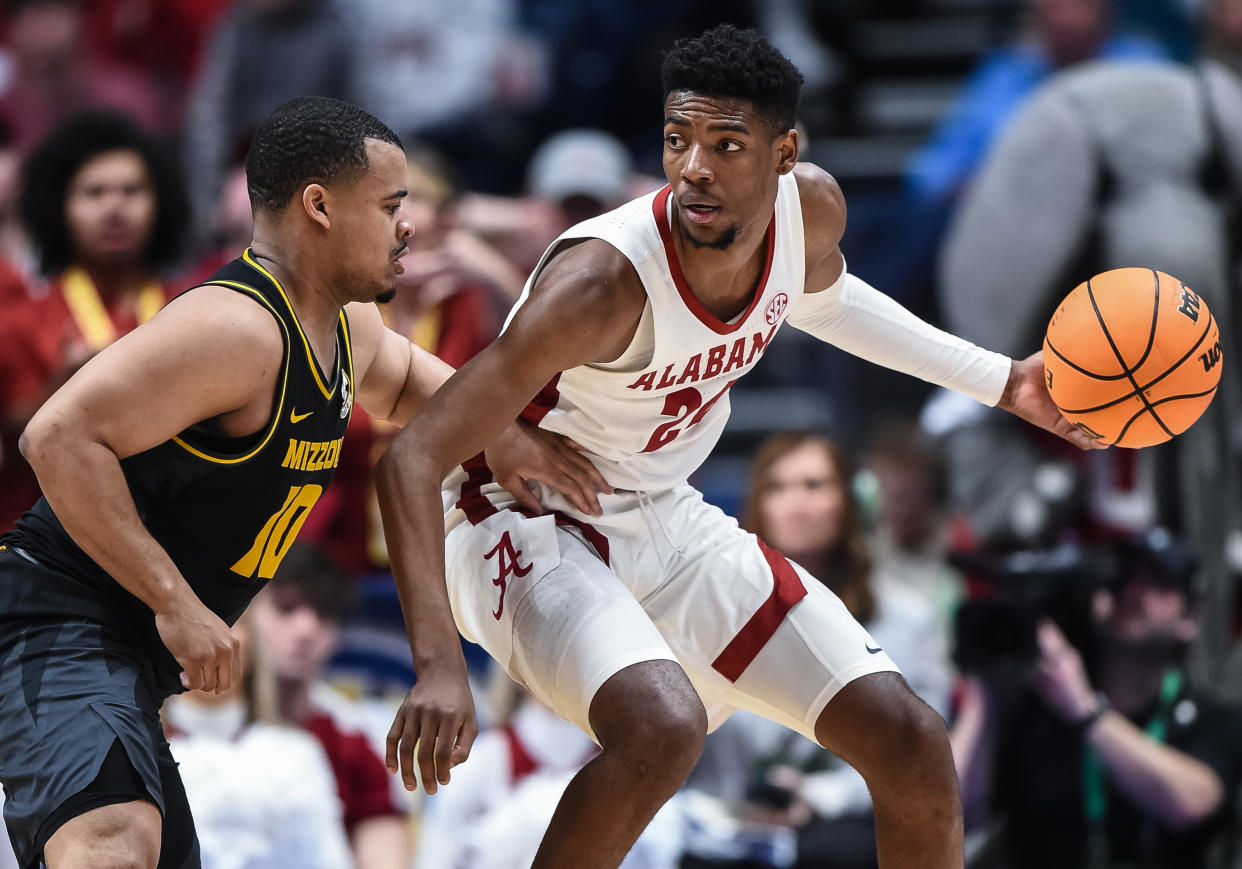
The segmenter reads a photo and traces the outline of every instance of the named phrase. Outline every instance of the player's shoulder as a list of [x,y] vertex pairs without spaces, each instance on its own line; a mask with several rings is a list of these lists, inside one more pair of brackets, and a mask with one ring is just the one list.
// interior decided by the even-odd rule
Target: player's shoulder
[[257,297],[217,285],[206,284],[195,287],[177,296],[141,329],[160,333],[157,337],[163,341],[174,343],[188,354],[213,356],[243,364],[276,361],[284,355],[286,342],[285,329],[276,310]]
[[607,240],[597,238],[584,238],[563,243],[561,248],[551,257],[538,277],[533,288],[532,297],[553,294],[574,302],[575,306],[586,307],[602,304],[608,308],[625,307],[627,303],[645,300],[645,291],[636,269],[629,257]]
[[799,194],[805,218],[810,217],[828,220],[837,220],[844,221],[846,210],[845,199],[837,180],[828,172],[815,164],[807,162],[800,162],[795,165],[792,173],[797,181]]

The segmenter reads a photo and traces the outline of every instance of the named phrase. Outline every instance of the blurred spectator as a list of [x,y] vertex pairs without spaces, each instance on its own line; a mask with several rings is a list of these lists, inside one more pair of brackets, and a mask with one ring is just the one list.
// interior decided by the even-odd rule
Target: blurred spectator
[[290,549],[268,587],[255,598],[250,617],[252,628],[264,647],[275,675],[276,701],[281,721],[308,731],[322,746],[332,770],[344,812],[344,823],[358,869],[408,869],[412,855],[409,821],[404,807],[396,800],[383,759],[361,731],[344,720],[346,700],[337,694],[329,709],[317,702],[316,695],[331,690],[322,680],[325,665],[337,647],[341,620],[353,590],[353,580],[314,548],[298,542]]
[[542,100],[547,86],[546,60],[537,42],[517,29],[518,0],[422,0],[416,3],[393,3],[388,0],[353,0],[369,62],[359,67],[360,98],[400,134],[429,142],[452,156],[457,168],[474,188],[507,193],[518,180],[528,132],[519,115]]
[[19,0],[11,5],[8,39],[14,70],[7,89],[0,95],[0,118],[11,130],[18,147],[24,151],[32,147],[63,119],[88,108],[106,107],[124,111],[152,130],[168,131],[172,118],[171,106],[146,76],[117,65],[93,52],[86,38],[84,13],[76,0]]
[[161,716],[186,789],[206,869],[353,869],[342,821],[342,812],[327,758],[315,738],[283,722],[279,711],[275,678],[261,642],[245,618],[234,627],[242,643],[244,670],[242,680],[222,694],[195,691],[169,697]]
[[[863,530],[861,510],[852,489],[852,469],[842,449],[823,435],[792,432],[773,435],[759,447],[753,462],[744,526],[799,564],[832,590],[901,668],[913,691],[943,715],[947,710],[951,675],[943,626],[930,602],[900,583],[876,581]],[[799,829],[797,866],[870,866],[876,859],[870,796],[862,776],[817,745],[795,734],[784,733],[766,759],[731,747],[733,768],[771,767],[746,797],[755,809],[764,808],[766,820],[780,820]],[[708,737],[704,757],[714,756],[717,733]],[[758,745],[763,740],[747,739],[743,741]]]
[[[1060,74],[1020,112],[997,144],[961,205],[940,261],[944,309],[950,331],[1017,357],[1037,349],[1054,308],[1071,287],[1102,270],[1126,266],[1152,267],[1176,276],[1202,294],[1220,325],[1225,346],[1237,344],[1242,246],[1234,221],[1242,201],[1242,76],[1234,71],[1242,50],[1235,0],[1211,3],[1213,56],[1194,69],[1173,65],[1102,63]],[[984,543],[1051,541],[1070,527],[1082,536],[1140,530],[1157,521],[1186,535],[1202,559],[1207,604],[1195,664],[1214,674],[1230,640],[1234,572],[1242,570],[1238,541],[1242,540],[1242,439],[1239,435],[1238,359],[1227,355],[1220,390],[1199,422],[1169,443],[1143,450],[1067,451],[1030,432],[1020,432],[986,409],[953,411],[958,402],[945,398],[924,416],[944,440],[954,502],[969,514],[974,532]]]
[[935,201],[954,195],[973,175],[996,135],[1039,84],[1058,70],[1095,58],[1163,58],[1163,49],[1157,44],[1142,38],[1115,34],[1111,0],[1030,0],[1031,28],[1019,41],[993,51],[979,62],[958,99],[922,150],[914,157],[908,171],[909,184],[918,197]]
[[164,91],[166,97],[179,103],[198,68],[201,50],[213,24],[234,0],[93,0],[85,5],[87,33],[94,50],[116,64],[130,67],[137,72],[151,77]]
[[[38,498],[37,482],[16,449],[17,436],[36,408],[92,355],[154,315],[173,292],[159,277],[159,269],[175,260],[186,221],[185,195],[178,175],[157,145],[128,118],[104,110],[76,116],[61,126],[28,157],[23,169],[20,215],[37,254],[39,269],[51,282],[18,300],[16,290],[0,291],[11,298],[0,331],[0,424],[3,428],[5,461],[0,466],[0,528],[7,527]],[[0,282],[11,287],[17,279],[9,272]]]
[[[1193,868],[1209,866],[1210,847],[1235,825],[1236,794],[1242,781],[1242,745],[1238,741],[1242,710],[1219,703],[1197,686],[1184,669],[1184,654],[1197,629],[1198,614],[1192,582],[1196,565],[1188,547],[1161,528],[1119,544],[1120,570],[1115,584],[1096,591],[1089,604],[1095,632],[1076,649],[1051,619],[1039,623],[1037,657],[1025,689],[1007,703],[1004,684],[971,683],[956,730],[970,729],[967,739],[955,732],[966,805],[991,804],[999,822],[1002,849],[1011,869],[1104,866]],[[990,774],[974,775],[978,767],[991,765]]]
[[239,163],[226,170],[218,197],[211,209],[208,223],[209,229],[204,245],[205,251],[188,271],[182,282],[188,288],[207,280],[224,265],[239,257],[249,245],[253,234],[253,214],[248,192],[244,165]]
[[878,513],[870,544],[879,581],[899,584],[926,599],[941,618],[947,631],[963,592],[961,576],[947,563],[946,492],[945,471],[941,457],[930,440],[912,427],[903,425],[883,432],[874,439],[867,455],[867,470],[874,480],[879,498]]
[[524,273],[533,270],[549,244],[562,232],[579,222],[604,213],[663,184],[662,180],[636,175],[630,154],[621,141],[611,134],[599,129],[570,129],[553,135],[539,146],[526,167],[526,197],[517,199],[472,194],[464,201],[461,213],[464,222],[497,245]]
[[259,123],[277,106],[296,95],[311,94],[361,103],[356,81],[366,60],[359,38],[359,14],[347,0],[238,0],[221,20],[210,41],[201,72],[188,103],[186,145],[189,175],[194,181],[196,213],[208,214],[228,164],[242,155]]

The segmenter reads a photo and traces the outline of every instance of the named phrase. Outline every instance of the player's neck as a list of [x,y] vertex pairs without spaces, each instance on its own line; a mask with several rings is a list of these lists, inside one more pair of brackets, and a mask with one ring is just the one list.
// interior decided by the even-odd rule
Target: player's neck
[[770,213],[761,220],[757,219],[738,231],[736,239],[724,250],[695,246],[685,238],[676,209],[672,216],[672,233],[675,249],[681,269],[692,292],[705,307],[720,319],[728,321],[745,309],[755,293],[767,259],[767,231],[771,217]]
[[319,359],[325,368],[332,363],[335,350],[335,331],[340,311],[344,303],[336,293],[328,270],[321,266],[317,257],[307,253],[305,245],[292,244],[276,236],[263,238],[257,230],[250,247],[251,253],[257,263],[274,277],[288,296],[299,321]]

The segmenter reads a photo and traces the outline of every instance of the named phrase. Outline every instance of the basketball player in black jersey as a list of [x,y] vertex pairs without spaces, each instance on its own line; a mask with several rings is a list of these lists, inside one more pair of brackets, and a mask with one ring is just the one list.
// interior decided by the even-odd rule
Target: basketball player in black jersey
[[[161,730],[157,712],[165,696],[184,688],[223,691],[239,679],[241,662],[230,626],[275,570],[332,475],[355,399],[373,415],[403,424],[452,371],[384,326],[372,301],[391,295],[412,228],[403,210],[406,163],[398,138],[385,125],[357,107],[324,98],[298,98],[277,109],[259,128],[246,161],[255,224],[252,247],[204,284],[180,296],[146,324],[100,353],[48,400],[23,433],[22,452],[38,474],[43,497],[0,542],[0,780],[6,789],[5,821],[22,869],[105,869],[198,867],[198,848],[183,788]],[[513,490],[538,509],[521,477],[549,482],[590,510],[603,483],[588,462],[557,439],[514,425],[488,451],[493,468],[499,461]],[[463,671],[442,675],[441,660],[461,660],[446,612],[446,630],[410,636],[418,671],[431,674],[422,691],[444,715],[437,748],[441,781],[472,742],[476,725]],[[385,517],[389,535],[409,533],[401,518]],[[399,578],[403,606],[412,597]]]

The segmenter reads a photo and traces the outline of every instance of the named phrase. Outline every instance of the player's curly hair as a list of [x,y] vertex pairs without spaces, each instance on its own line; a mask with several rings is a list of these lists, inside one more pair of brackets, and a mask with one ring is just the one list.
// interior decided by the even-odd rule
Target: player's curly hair
[[758,114],[768,122],[774,137],[795,127],[803,77],[794,65],[754,29],[741,30],[727,23],[706,30],[700,37],[679,39],[663,57],[661,72],[664,98],[674,91],[688,91],[712,96],[741,98],[750,101]]
[[369,165],[365,140],[372,139],[402,147],[400,139],[388,126],[363,109],[346,102],[320,96],[305,96],[292,99],[276,109],[258,126],[245,161],[248,191],[253,209],[275,213],[282,211],[294,195],[308,184],[351,183],[363,174]]
[[127,115],[111,110],[92,110],[73,116],[54,129],[28,156],[23,164],[19,208],[20,219],[38,254],[40,271],[47,276],[58,274],[74,261],[74,245],[65,215],[66,199],[73,178],[87,162],[104,153],[112,151],[132,151],[139,154],[146,166],[156,193],[157,214],[142,257],[143,266],[154,271],[174,264],[180,252],[188,220],[188,201],[182,178],[175,164],[160,144]]

